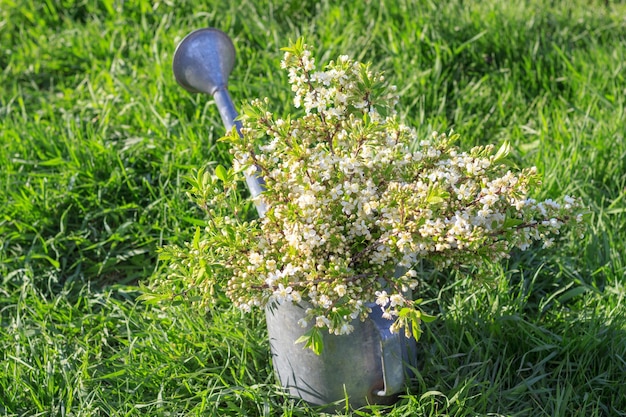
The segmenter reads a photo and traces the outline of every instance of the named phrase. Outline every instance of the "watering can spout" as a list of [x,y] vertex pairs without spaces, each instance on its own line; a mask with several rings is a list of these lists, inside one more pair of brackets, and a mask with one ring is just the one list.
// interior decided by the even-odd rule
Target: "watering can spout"
[[[186,90],[193,93],[204,93],[213,97],[225,127],[227,131],[231,131],[234,126],[241,136],[241,122],[237,121],[238,114],[228,91],[228,78],[234,66],[236,53],[233,43],[229,36],[222,31],[214,28],[203,28],[194,31],[188,35],[179,43],[174,54],[173,63],[173,70],[176,81]],[[260,175],[246,175],[246,181],[258,213],[262,217],[268,208],[259,196],[264,190],[264,181]]]

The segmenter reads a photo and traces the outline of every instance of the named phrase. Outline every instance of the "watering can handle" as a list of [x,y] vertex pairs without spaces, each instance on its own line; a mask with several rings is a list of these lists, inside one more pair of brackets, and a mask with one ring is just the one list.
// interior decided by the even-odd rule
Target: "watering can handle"
[[381,356],[383,380],[383,389],[375,391],[374,394],[381,397],[394,395],[402,391],[405,385],[405,373],[403,357],[403,343],[405,343],[405,339],[402,332],[391,333],[390,329],[391,321],[376,314],[371,317],[379,333],[381,340]]
[[402,358],[402,342],[400,333],[396,333],[386,340],[381,341],[382,355],[382,369],[383,373],[384,389],[375,393],[379,396],[389,396],[398,393],[403,390],[405,385],[404,366]]

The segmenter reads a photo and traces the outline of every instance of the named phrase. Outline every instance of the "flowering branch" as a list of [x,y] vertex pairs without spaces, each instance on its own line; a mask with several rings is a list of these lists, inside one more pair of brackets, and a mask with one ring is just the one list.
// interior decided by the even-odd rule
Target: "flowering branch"
[[[306,322],[314,324],[313,338],[323,328],[334,334],[350,333],[352,320],[365,318],[372,308],[382,308],[383,316],[394,321],[393,330],[403,329],[418,338],[421,322],[430,320],[407,295],[421,283],[415,266],[425,259],[436,268],[465,265],[480,267],[486,262],[497,262],[508,256],[511,248],[528,249],[534,241],[549,247],[564,226],[581,224],[581,201],[566,195],[561,203],[550,200],[539,202],[529,197],[529,190],[540,184],[535,167],[514,172],[504,163],[510,147],[506,142],[496,151],[494,145],[475,147],[466,153],[453,145],[459,136],[435,133],[420,139],[414,129],[399,122],[394,108],[398,100],[395,87],[387,84],[382,74],[372,73],[368,66],[342,56],[317,71],[314,57],[300,39],[286,50],[281,66],[287,71],[293,94],[294,115],[281,119],[267,109],[268,100],[255,100],[242,111],[242,137],[233,131],[224,140],[231,142],[236,172],[260,168],[266,180],[266,189],[262,196],[268,209],[264,218],[244,225],[218,221],[200,254],[207,269],[218,270],[229,276],[225,291],[234,304],[246,311],[272,303],[296,302],[306,305]],[[306,346],[320,346],[307,339]]]

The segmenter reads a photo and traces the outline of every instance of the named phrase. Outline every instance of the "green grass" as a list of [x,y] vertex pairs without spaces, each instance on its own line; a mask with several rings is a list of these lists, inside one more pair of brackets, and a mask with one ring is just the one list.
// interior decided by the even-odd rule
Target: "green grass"
[[421,339],[418,373],[395,408],[364,410],[357,415],[626,416],[626,141],[624,137],[626,122],[626,4],[618,1],[403,1],[359,2],[243,0],[239,2],[216,1],[0,0],[0,416],[269,415],[300,416],[317,415],[316,410],[283,394],[273,378],[262,313],[243,315],[223,301],[202,312],[183,305],[166,308],[138,303],[139,285],[168,270],[156,260],[158,247],[190,239],[201,212],[187,198],[184,177],[203,165],[229,164],[228,150],[216,140],[224,133],[220,118],[209,97],[190,95],[176,85],[170,68],[174,47],[190,30],[211,25],[232,36],[239,54],[229,87],[236,104],[267,95],[279,113],[287,108],[286,76],[278,70],[282,47],[302,34],[325,61],[343,53],[371,62],[399,86],[403,119],[424,134],[452,129],[462,134],[462,147],[510,140],[519,165],[537,165],[545,179],[536,197],[547,198],[566,193],[582,196],[590,209],[589,231],[582,240],[566,234],[556,250],[513,254],[509,262],[493,269],[493,280],[477,282],[459,273],[440,279],[441,285],[421,288],[429,310],[440,315]]

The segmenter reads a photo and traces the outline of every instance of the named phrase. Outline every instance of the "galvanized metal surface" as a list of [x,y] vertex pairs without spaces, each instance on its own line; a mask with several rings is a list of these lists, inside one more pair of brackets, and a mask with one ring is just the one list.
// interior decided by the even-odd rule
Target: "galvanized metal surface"
[[344,409],[346,396],[352,408],[358,408],[370,404],[390,404],[396,401],[398,394],[404,391],[412,367],[416,365],[416,343],[414,339],[405,337],[403,332],[392,334],[389,329],[393,321],[382,318],[381,308],[373,303],[369,319],[363,322],[357,320],[353,322],[354,330],[351,334],[338,336],[326,333],[323,338],[324,348],[319,356],[301,344],[294,342],[311,327],[303,328],[297,322],[305,316],[306,304],[285,303],[266,308],[266,318],[274,369],[278,379],[291,395],[301,398],[314,405],[322,405],[335,404],[328,407],[329,411]]

